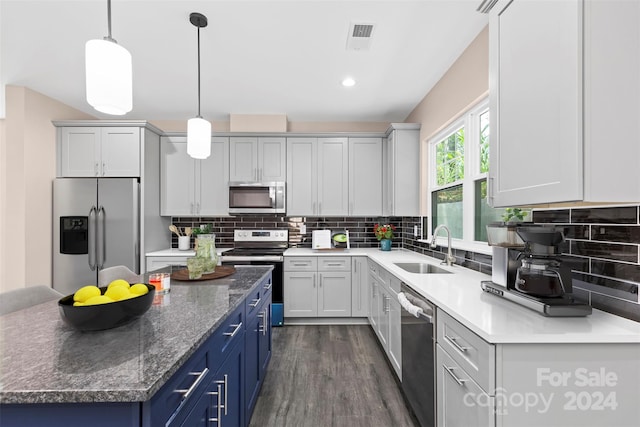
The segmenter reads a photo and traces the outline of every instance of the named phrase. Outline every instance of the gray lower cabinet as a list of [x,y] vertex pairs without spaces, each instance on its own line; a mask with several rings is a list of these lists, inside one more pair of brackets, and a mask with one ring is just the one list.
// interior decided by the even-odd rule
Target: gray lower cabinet
[[284,311],[285,317],[351,317],[351,295],[352,291],[351,284],[351,257],[320,257],[285,257],[284,268]]
[[438,309],[436,369],[436,381],[437,425],[441,427],[470,426],[495,426],[495,405],[494,401],[495,379],[495,346],[483,340],[443,311]]
[[369,313],[369,284],[367,256],[354,256],[350,258],[352,263],[351,278],[351,317],[368,317]]
[[370,306],[369,320],[372,327],[385,351],[387,357],[398,377],[401,378],[402,368],[402,364],[401,349],[402,345],[401,338],[401,308],[397,298],[397,294],[400,290],[400,281],[376,263],[369,261],[369,267],[368,274],[370,290]]
[[638,377],[640,373],[640,343],[622,343],[510,343],[492,344],[487,342],[442,310],[438,310],[436,376],[437,426],[442,427],[468,426],[491,427],[552,426],[556,427],[577,426],[635,426],[640,416]]

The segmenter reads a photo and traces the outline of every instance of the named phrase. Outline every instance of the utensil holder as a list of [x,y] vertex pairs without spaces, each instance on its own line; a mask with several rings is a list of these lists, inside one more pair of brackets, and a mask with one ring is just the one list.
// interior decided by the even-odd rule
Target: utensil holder
[[181,250],[189,250],[190,248],[190,236],[179,236],[178,239],[178,249]]

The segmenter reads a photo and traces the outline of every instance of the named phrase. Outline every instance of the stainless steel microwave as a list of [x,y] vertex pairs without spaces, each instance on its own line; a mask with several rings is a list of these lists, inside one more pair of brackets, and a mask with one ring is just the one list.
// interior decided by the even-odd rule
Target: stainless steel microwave
[[280,213],[284,214],[286,210],[286,195],[284,182],[229,182],[229,214],[251,214]]

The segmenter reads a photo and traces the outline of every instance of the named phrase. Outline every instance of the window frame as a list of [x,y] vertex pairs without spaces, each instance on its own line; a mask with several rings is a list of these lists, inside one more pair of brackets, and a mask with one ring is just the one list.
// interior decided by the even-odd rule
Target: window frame
[[[475,240],[475,183],[480,180],[488,178],[488,172],[480,172],[480,116],[489,110],[489,99],[487,96],[461,113],[446,126],[424,142],[428,151],[427,164],[427,196],[428,228],[427,233],[428,239],[421,242],[429,242],[432,237],[432,231],[434,227],[432,211],[433,203],[432,197],[433,192],[462,184],[463,192],[463,239],[452,238],[452,247],[455,249],[470,250],[477,253],[492,254],[491,247],[485,242]],[[437,185],[436,150],[436,145],[460,128],[464,128],[464,178],[444,185]],[[445,233],[439,233],[435,240],[440,247],[447,247],[447,239]],[[490,116],[490,132],[493,131]]]

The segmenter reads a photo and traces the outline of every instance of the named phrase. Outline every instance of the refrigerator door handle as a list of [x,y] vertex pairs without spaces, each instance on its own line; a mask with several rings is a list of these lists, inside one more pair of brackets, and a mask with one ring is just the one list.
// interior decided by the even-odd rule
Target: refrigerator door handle
[[96,271],[96,218],[97,210],[95,206],[92,206],[89,213],[88,218],[88,263],[91,271]]
[[98,271],[102,270],[105,263],[106,247],[106,216],[105,211],[102,205],[98,210],[98,229],[98,252],[98,266],[97,264]]

